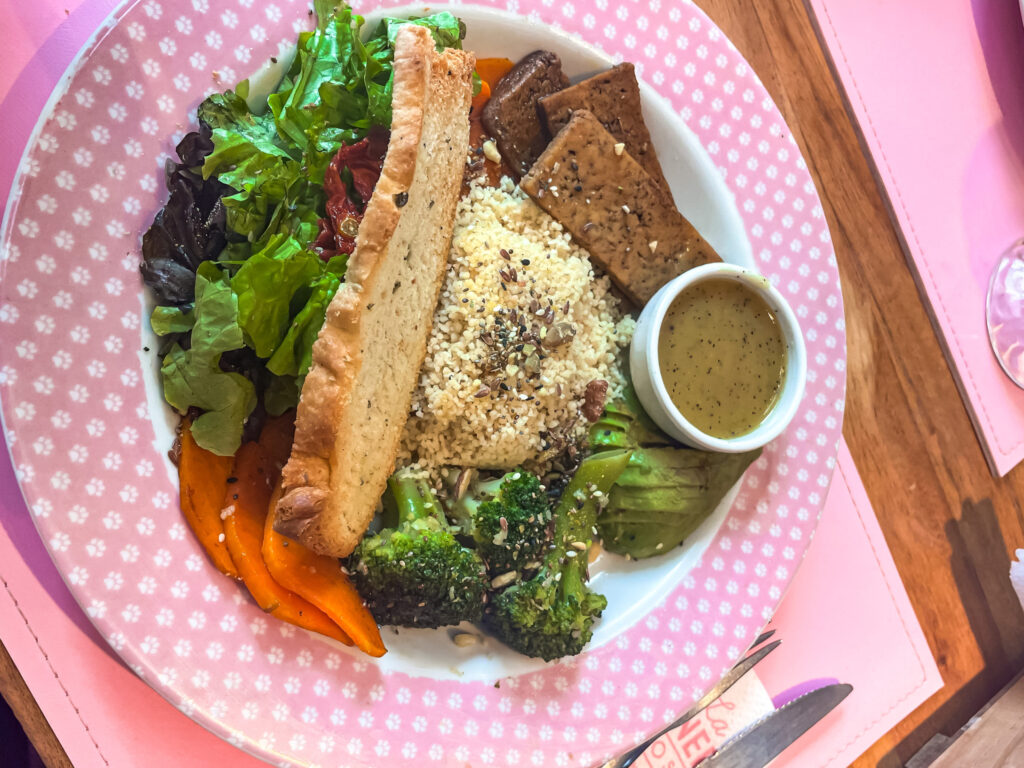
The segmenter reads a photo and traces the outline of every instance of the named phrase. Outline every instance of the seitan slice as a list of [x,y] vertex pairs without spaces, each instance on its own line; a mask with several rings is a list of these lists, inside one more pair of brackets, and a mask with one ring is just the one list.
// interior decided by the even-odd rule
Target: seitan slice
[[482,111],[481,120],[486,131],[496,142],[500,153],[518,179],[525,174],[544,149],[550,135],[545,133],[538,112],[537,99],[566,87],[570,82],[562,70],[559,57],[554,52],[539,50],[529,54],[517,63],[497,84]]
[[554,136],[566,125],[575,109],[589,110],[617,140],[625,145],[625,149],[655,180],[666,192],[671,193],[664,175],[643,116],[640,93],[633,64],[626,62],[566,88],[538,99],[538,109],[549,135]]
[[391,136],[381,176],[366,209],[344,282],[330,304],[323,327],[313,349],[313,364],[302,389],[291,456],[283,472],[284,494],[276,509],[275,529],[324,555],[347,556],[363,536],[391,474],[425,348],[447,258],[469,138],[469,115],[475,59],[471,53],[448,49],[437,54],[429,30],[410,24],[399,29],[395,46]]
[[633,302],[642,306],[666,282],[693,267],[721,259],[687,219],[681,215],[654,179],[625,151],[616,152],[616,140],[590,111],[577,110],[519,184],[543,209],[559,221]]

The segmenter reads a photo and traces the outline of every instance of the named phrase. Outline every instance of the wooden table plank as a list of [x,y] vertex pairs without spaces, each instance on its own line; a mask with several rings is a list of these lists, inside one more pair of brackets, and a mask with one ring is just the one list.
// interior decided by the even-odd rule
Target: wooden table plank
[[72,768],[72,764],[50,726],[6,649],[0,641],[0,693],[18,719],[38,754],[48,768]]
[[1022,676],[1006,691],[932,764],[931,768],[959,768],[963,766],[975,766],[979,768],[1009,768],[1024,765],[1024,676]]
[[844,432],[946,686],[870,750],[856,765],[900,765],[936,732],[952,734],[1008,681],[1024,661],[1024,614],[1008,594],[1009,552],[1024,544],[1024,468],[1019,467],[999,481],[992,477],[907,262],[884,195],[816,33],[811,16],[801,0],[699,0],[702,6],[749,60],[782,110],[816,181],[833,238],[843,284],[848,336],[848,393]]

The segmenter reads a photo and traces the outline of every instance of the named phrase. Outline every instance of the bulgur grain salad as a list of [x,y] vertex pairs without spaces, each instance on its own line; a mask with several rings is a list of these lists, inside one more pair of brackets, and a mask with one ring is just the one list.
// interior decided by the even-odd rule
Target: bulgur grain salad
[[401,460],[431,467],[449,465],[503,470],[539,462],[564,447],[566,441],[581,441],[589,424],[581,415],[587,386],[596,379],[609,382],[608,398],[619,399],[626,380],[620,368],[636,322],[623,312],[606,276],[597,276],[586,252],[575,244],[563,227],[534,203],[506,176],[496,188],[474,181],[458,207],[448,268],[404,438]]

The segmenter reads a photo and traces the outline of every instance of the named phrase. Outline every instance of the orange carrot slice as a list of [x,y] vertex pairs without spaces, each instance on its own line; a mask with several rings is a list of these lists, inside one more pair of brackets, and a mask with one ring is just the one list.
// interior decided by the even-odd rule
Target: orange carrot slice
[[275,580],[283,586],[301,596],[321,609],[349,635],[357,647],[372,656],[378,657],[386,653],[376,622],[355,588],[343,572],[337,559],[316,554],[298,542],[273,531],[274,509],[282,491],[278,485],[270,502],[270,512],[266,517],[262,551],[264,562]]
[[473,99],[471,105],[471,115],[478,116],[486,103],[490,99],[494,86],[514,65],[511,60],[504,58],[483,58],[476,61],[476,72],[481,80],[481,90]]
[[481,80],[481,90],[477,95],[473,97],[471,104],[471,114],[478,114],[490,98],[491,94],[491,88],[489,84],[486,80]]
[[[224,528],[227,547],[244,583],[258,605],[265,611],[285,621],[351,645],[352,641],[324,612],[275,581],[263,561],[262,551],[265,522],[273,489],[280,475],[280,468],[287,457],[291,442],[291,418],[280,417],[269,421],[261,434],[259,442],[250,442],[243,445],[236,454],[232,471],[234,481],[228,486],[223,506],[226,513]],[[285,442],[281,438],[283,432],[289,435]]]
[[183,515],[213,564],[223,573],[235,579],[239,578],[239,574],[224,540],[224,527],[221,517],[222,504],[233,464],[233,458],[216,455],[200,447],[192,437],[190,419],[185,419],[182,424],[180,439],[181,445],[179,464],[180,503]]
[[514,66],[514,62],[506,58],[482,58],[476,60],[476,72],[483,81],[487,83],[493,88],[508,71]]

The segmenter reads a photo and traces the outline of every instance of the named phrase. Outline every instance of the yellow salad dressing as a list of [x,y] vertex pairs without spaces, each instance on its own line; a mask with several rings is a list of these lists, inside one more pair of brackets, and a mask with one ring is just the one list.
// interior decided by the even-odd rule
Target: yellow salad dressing
[[763,421],[778,399],[786,374],[786,343],[776,317],[762,297],[739,281],[720,278],[701,281],[685,288],[669,307],[661,327],[658,346],[660,372],[671,399],[685,418],[701,431],[713,437],[727,439],[749,433]]

